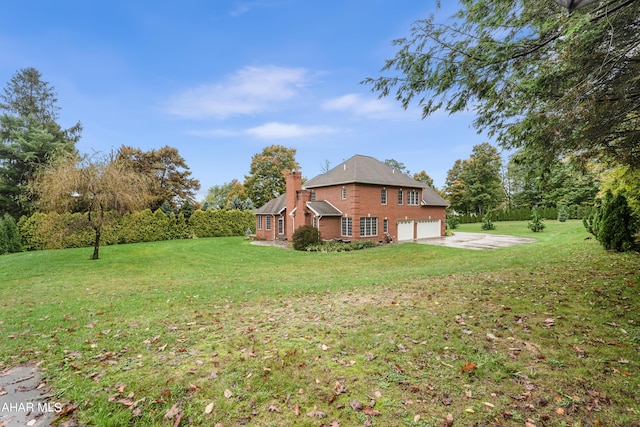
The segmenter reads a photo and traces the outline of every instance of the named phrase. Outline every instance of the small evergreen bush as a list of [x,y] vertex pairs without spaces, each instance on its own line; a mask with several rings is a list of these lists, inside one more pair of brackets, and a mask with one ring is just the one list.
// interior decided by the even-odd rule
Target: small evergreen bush
[[484,230],[494,230],[497,228],[496,227],[492,220],[492,212],[490,211],[486,211],[488,212],[484,215],[481,227]]
[[296,250],[307,250],[307,248],[320,242],[320,234],[319,229],[310,225],[306,225],[300,227],[295,230],[293,235],[292,242],[293,248]]
[[634,235],[636,231],[636,223],[626,198],[623,194],[618,194],[613,196],[608,192],[602,215],[601,222],[597,236],[598,239],[605,249],[623,252],[633,250],[635,245]]
[[590,215],[584,216],[582,221],[587,231],[597,238],[598,236],[602,213],[602,209],[601,206],[597,206],[593,209],[592,209]]
[[559,205],[557,209],[557,218],[559,222],[566,222],[569,216],[567,209],[564,205]]
[[446,229],[448,230],[452,230],[457,228],[460,222],[459,216],[451,214],[446,215]]
[[6,213],[3,218],[0,218],[0,254],[7,253],[13,253],[22,251],[22,242],[15,219]]
[[540,232],[545,228],[544,219],[539,213],[537,208],[533,208],[532,211],[529,223],[528,224],[528,228],[532,230],[534,232]]

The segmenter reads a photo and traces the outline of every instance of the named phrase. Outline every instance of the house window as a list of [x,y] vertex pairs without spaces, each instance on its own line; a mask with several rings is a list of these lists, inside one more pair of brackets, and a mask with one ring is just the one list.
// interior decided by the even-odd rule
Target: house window
[[272,228],[272,218],[269,214],[269,216],[266,216],[266,230],[271,230]]
[[341,231],[341,235],[343,236],[350,237],[352,236],[352,218],[350,217],[342,217]]
[[281,216],[278,219],[278,233],[279,235],[283,235],[284,233],[284,218],[285,217]]
[[412,190],[408,192],[407,197],[407,204],[410,205],[418,205],[419,203],[419,191],[415,190]]
[[381,203],[382,205],[386,205],[387,203],[387,190],[386,188],[382,188],[381,191]]
[[315,191],[312,190],[310,193],[310,199],[311,201],[315,201],[316,199],[316,195]]
[[262,230],[263,226],[263,217],[262,215],[258,215],[257,218],[257,228],[258,230]]
[[376,236],[378,235],[377,228],[377,217],[364,217],[360,219],[360,237]]
[[403,191],[404,190],[400,189],[398,191],[398,205],[403,205],[404,203],[404,196]]
[[346,193],[346,188],[344,187],[342,187],[341,194],[342,199],[345,200],[347,196]]
[[312,220],[312,223],[313,227],[318,228],[319,228],[318,225],[318,219],[315,215]]
[[384,233],[388,233],[389,232],[388,223],[389,225],[389,220],[385,218],[383,221],[383,231]]

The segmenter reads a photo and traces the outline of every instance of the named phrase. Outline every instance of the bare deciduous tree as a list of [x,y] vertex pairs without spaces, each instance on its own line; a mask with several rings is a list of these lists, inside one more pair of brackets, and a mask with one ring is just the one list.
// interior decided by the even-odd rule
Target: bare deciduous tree
[[114,154],[97,158],[69,156],[62,158],[46,167],[38,177],[31,184],[31,190],[39,196],[39,210],[51,212],[82,212],[87,214],[88,225],[95,231],[94,251],[91,259],[98,260],[102,226],[108,220],[110,212],[120,215],[140,209],[147,203],[149,187],[148,178],[132,170],[123,162],[118,160]]

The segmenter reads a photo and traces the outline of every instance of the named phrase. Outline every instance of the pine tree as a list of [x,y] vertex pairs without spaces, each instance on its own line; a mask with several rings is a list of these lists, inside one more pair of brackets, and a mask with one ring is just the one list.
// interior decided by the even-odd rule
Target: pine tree
[[613,250],[621,252],[633,250],[635,246],[635,242],[634,235],[636,231],[636,221],[628,204],[626,197],[622,194],[618,194],[612,197],[609,192],[602,214],[601,225],[597,235],[598,239],[605,249],[609,250]]
[[532,209],[531,217],[530,220],[528,224],[528,228],[532,230],[534,232],[540,232],[545,228],[544,219],[539,215],[538,208],[536,207]]
[[495,230],[496,227],[492,220],[492,213],[489,209],[485,215],[484,214],[483,221],[481,227],[484,230]]

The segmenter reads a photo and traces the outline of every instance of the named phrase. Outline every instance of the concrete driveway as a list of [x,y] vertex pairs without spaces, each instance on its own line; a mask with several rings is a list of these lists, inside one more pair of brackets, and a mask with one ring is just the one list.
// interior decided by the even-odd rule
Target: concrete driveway
[[458,248],[477,250],[483,250],[509,247],[529,243],[535,242],[537,239],[505,235],[477,233],[461,232],[454,232],[454,236],[449,236],[437,238],[421,239],[416,243],[444,246]]

